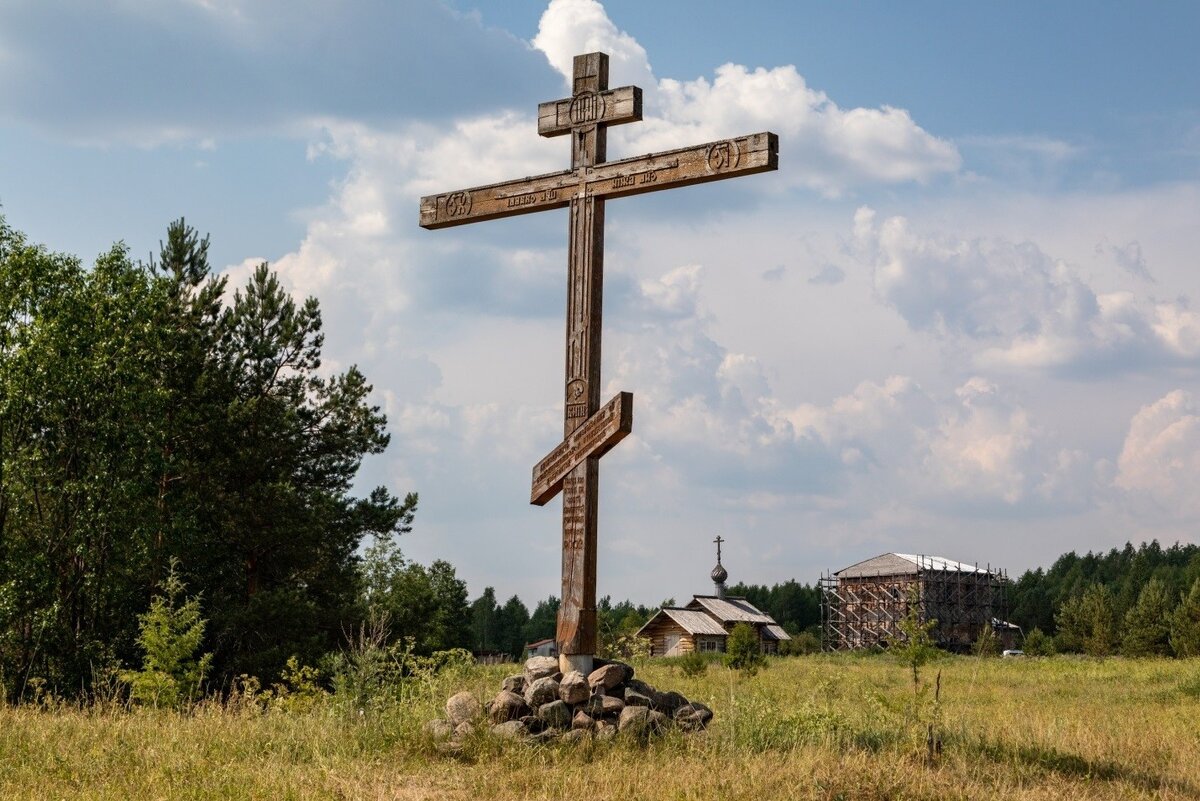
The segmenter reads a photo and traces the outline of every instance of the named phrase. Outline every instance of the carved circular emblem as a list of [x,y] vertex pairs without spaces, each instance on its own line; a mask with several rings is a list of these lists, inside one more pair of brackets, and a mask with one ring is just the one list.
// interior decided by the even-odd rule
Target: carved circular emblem
[[577,94],[572,98],[569,108],[569,114],[572,124],[583,124],[595,122],[603,116],[605,104],[603,96],[591,91],[585,91]]
[[581,379],[575,379],[568,383],[566,390],[566,395],[568,402],[577,402],[582,400],[586,390],[586,382]]
[[458,217],[467,214],[471,209],[472,203],[472,199],[469,192],[455,192],[446,197],[445,206],[447,214],[452,217]]
[[715,143],[708,148],[707,163],[710,171],[717,172],[736,168],[740,160],[740,150],[735,140],[730,140],[722,142]]

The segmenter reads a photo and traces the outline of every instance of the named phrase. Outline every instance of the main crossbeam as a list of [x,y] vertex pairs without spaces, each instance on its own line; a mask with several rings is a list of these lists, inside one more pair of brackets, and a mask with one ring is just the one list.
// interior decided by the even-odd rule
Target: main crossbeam
[[435,229],[565,207],[576,197],[617,198],[753,174],[778,169],[778,139],[774,133],[762,132],[746,136],[599,164],[577,170],[569,170],[423,197],[420,206],[420,224],[422,228]]

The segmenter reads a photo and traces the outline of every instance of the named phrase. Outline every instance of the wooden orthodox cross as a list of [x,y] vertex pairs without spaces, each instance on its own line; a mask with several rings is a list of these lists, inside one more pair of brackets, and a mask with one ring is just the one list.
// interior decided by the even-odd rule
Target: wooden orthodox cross
[[424,197],[420,203],[420,226],[434,229],[569,206],[569,235],[564,440],[533,468],[532,504],[543,505],[561,491],[563,495],[562,588],[556,638],[563,670],[589,671],[597,649],[596,598],[598,459],[632,430],[632,394],[623,391],[601,408],[600,389],[604,213],[606,200],[777,169],[777,136],[766,132],[612,162],[606,161],[606,127],[642,120],[642,91],[636,87],[608,88],[608,55],[594,52],[574,57],[572,97],[538,105],[538,133],[544,137],[570,135],[572,159],[570,170]]

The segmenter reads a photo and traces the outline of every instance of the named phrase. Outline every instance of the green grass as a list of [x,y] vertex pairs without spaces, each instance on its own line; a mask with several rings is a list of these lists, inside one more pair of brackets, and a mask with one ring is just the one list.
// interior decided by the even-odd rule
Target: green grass
[[[931,764],[925,756],[925,724],[912,721],[912,689],[906,669],[889,657],[815,656],[772,660],[767,668],[749,679],[716,663],[700,676],[686,677],[678,666],[648,662],[638,674],[656,687],[674,689],[711,705],[717,716],[709,732],[694,736],[671,735],[643,749],[632,743],[534,746],[474,738],[460,756],[442,756],[421,729],[453,691],[466,687],[486,699],[508,671],[503,667],[482,667],[408,687],[405,700],[359,710],[330,700],[305,711],[263,711],[205,703],[188,714],[110,707],[0,708],[0,798],[393,799],[689,799],[1110,798],[1200,798],[1200,661],[946,658],[923,668],[927,680],[942,672],[940,715],[943,753]],[[931,696],[925,697],[921,715],[931,715]]]

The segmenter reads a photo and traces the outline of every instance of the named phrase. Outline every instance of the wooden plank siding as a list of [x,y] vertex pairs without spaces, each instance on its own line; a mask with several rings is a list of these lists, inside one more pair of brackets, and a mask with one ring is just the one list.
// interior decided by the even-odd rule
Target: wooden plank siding
[[[649,640],[651,647],[651,656],[680,655],[693,652],[696,648],[695,637],[674,621],[664,616],[664,619],[655,622],[642,632],[642,636]],[[676,635],[679,639],[673,650],[669,644],[669,638],[673,639]]]

